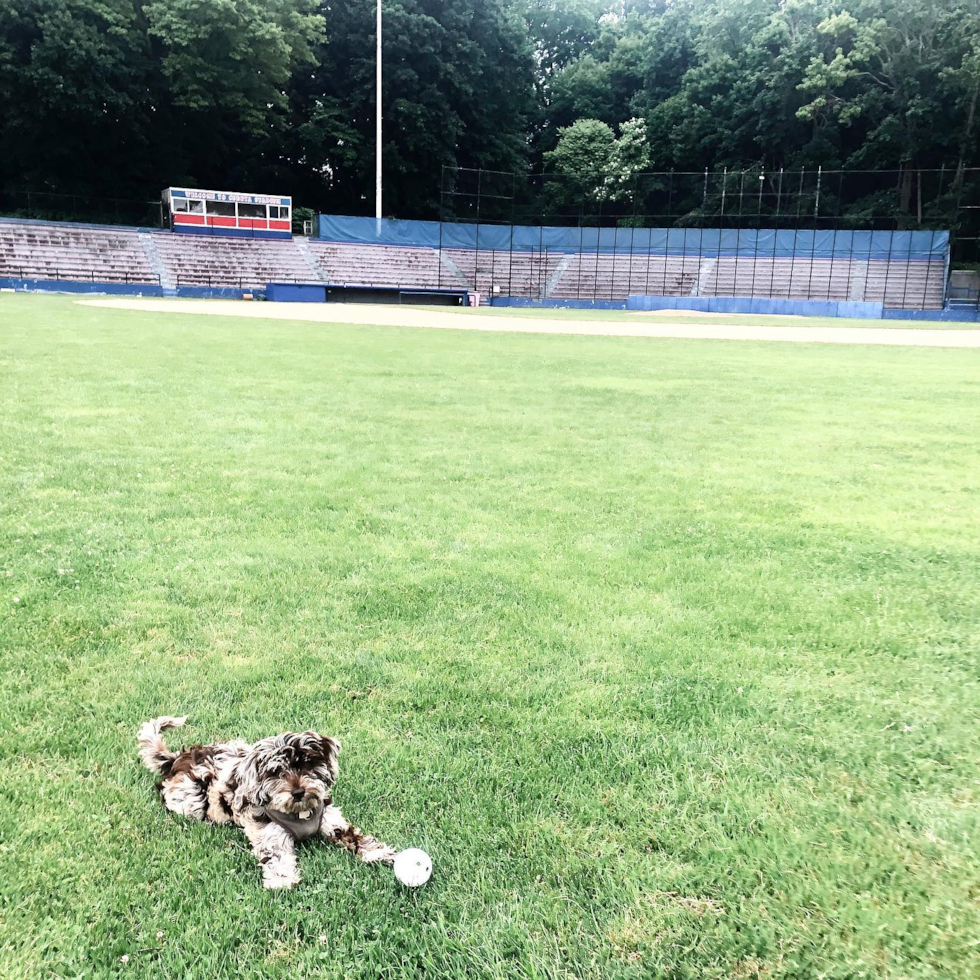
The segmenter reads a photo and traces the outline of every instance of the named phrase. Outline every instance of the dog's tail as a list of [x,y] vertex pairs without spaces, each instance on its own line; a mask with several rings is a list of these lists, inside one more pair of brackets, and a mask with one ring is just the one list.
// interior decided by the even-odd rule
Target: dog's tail
[[151,771],[166,776],[179,753],[169,750],[160,734],[164,731],[182,725],[187,721],[186,717],[162,716],[146,722],[141,726],[138,733],[139,755],[143,763]]

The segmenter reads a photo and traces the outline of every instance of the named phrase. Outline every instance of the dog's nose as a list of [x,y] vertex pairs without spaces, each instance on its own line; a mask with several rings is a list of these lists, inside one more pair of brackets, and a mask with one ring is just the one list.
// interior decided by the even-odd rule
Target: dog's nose
[[294,789],[291,793],[293,799],[297,801],[303,799],[306,794],[305,790],[301,788],[297,789]]

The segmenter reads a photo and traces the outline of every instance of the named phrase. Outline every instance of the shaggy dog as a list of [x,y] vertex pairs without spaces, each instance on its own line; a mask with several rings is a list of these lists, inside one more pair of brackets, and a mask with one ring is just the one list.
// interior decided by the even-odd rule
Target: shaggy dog
[[163,716],[144,723],[138,732],[139,754],[146,767],[164,778],[158,785],[165,807],[191,819],[241,826],[262,868],[265,888],[289,888],[301,881],[295,853],[296,842],[317,834],[348,849],[364,862],[392,864],[396,851],[350,825],[332,803],[331,790],[337,778],[340,743],[311,731],[279,734],[250,744],[240,741],[191,746],[179,752],[168,749],[160,733],[183,724],[187,719]]

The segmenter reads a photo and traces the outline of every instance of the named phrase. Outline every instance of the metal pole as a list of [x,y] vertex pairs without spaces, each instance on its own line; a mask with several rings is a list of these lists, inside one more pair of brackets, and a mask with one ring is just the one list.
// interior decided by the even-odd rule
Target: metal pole
[[601,218],[602,200],[600,196],[597,202],[598,206],[597,223],[597,231],[596,244],[594,282],[592,298],[593,306],[597,300],[598,286],[598,281],[600,273],[599,265],[600,257],[601,231]]
[[[698,255],[698,260],[695,283],[691,295],[702,297],[702,273],[703,251],[703,234],[707,195],[708,171],[706,167],[705,172],[705,188],[701,211],[698,221],[699,240]],[[686,241],[686,229],[684,241],[685,253],[687,248]]]
[[822,178],[822,166],[820,166],[817,173],[816,194],[814,210],[813,229],[811,243],[811,252],[806,300],[812,300],[813,280],[817,234],[819,229],[819,210],[820,194]]
[[632,290],[633,255],[637,215],[638,193],[638,175],[634,175],[633,202],[633,209],[630,242],[630,251],[627,288],[627,299]]
[[760,246],[761,214],[762,202],[765,179],[764,167],[759,177],[759,190],[757,210],[757,216],[755,228],[755,240],[754,255],[752,271],[752,278],[750,290],[750,296],[755,297],[757,268],[760,257]]
[[768,294],[768,298],[773,298],[773,290],[775,278],[777,256],[779,241],[778,235],[781,204],[781,197],[784,175],[784,168],[780,167],[779,180],[777,191],[777,198],[774,225],[774,239],[772,261],[770,269],[770,280]]
[[[666,296],[668,266],[670,251],[670,232],[673,226],[673,213],[672,209],[674,170],[673,167],[670,172],[668,194],[668,203],[665,227],[664,264],[664,279],[663,292]],[[681,270],[679,282],[683,283],[683,277],[686,270],[686,229],[681,257]],[[647,277],[649,281],[649,266],[652,248],[650,247],[652,243],[648,240],[647,259]]]
[[720,203],[718,254],[716,258],[715,273],[716,271],[715,295],[718,295],[719,284],[720,280],[721,254],[721,246],[724,227],[725,206],[727,191],[727,181],[728,167],[724,168],[722,193]]
[[732,293],[733,297],[738,295],[738,272],[739,256],[741,245],[740,241],[742,218],[743,220],[744,182],[745,171],[740,172],[739,207],[736,229],[736,240],[733,275]]
[[799,234],[801,230],[801,216],[805,176],[805,168],[801,168],[800,175],[800,180],[797,203],[797,208],[793,230],[794,234],[787,298],[806,298],[798,296],[794,297],[795,262],[799,240]]
[[477,172],[476,216],[476,222],[475,245],[473,286],[474,291],[479,291],[479,266],[481,203],[482,183],[482,167]]
[[[832,288],[834,268],[833,262],[836,251],[836,245],[838,237],[843,230],[842,221],[844,171],[842,170],[840,174],[839,187],[838,185],[837,214],[834,229],[834,236],[832,252],[830,277]],[[851,271],[853,267],[853,234],[852,232],[846,267],[845,301],[850,299],[851,285]],[[828,292],[828,299],[832,298]]]
[[381,232],[382,206],[382,0],[377,0],[376,23],[376,169],[376,208],[376,232],[379,239]]
[[513,263],[514,241],[515,212],[516,196],[516,172],[512,172],[511,206],[510,221],[508,283],[508,295],[514,296],[513,283]]
[[[923,294],[921,306],[918,308],[926,310],[928,302],[928,289],[932,275],[935,236],[933,231],[930,242],[929,255],[929,259],[926,265],[926,272],[923,283]],[[940,171],[938,195],[935,199],[937,202],[941,200],[944,178],[945,164],[943,164]]]

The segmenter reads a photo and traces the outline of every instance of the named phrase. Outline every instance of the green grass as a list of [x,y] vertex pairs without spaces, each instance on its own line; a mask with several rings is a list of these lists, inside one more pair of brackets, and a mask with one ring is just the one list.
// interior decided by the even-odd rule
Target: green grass
[[718,325],[722,324],[785,327],[785,326],[831,328],[922,329],[980,329],[980,323],[965,321],[932,321],[775,315],[763,314],[699,314],[682,311],[662,311],[642,313],[619,310],[593,310],[552,308],[484,307],[478,311],[458,310],[467,313],[477,312],[486,316],[512,316],[536,318],[577,320],[597,320],[607,322],[625,322],[634,325],[644,322],[671,321],[686,324]]
[[[137,313],[81,307],[66,299],[0,295],[0,974],[5,978],[599,978],[960,980],[980,975],[978,585],[980,358],[976,351],[504,335]],[[434,855],[434,879],[417,893],[329,846],[303,845],[304,884],[290,893],[266,893],[241,835],[166,815],[134,753],[137,724],[158,713],[189,713],[188,742],[313,726],[345,742],[336,800],[363,827],[397,846],[419,845]]]

